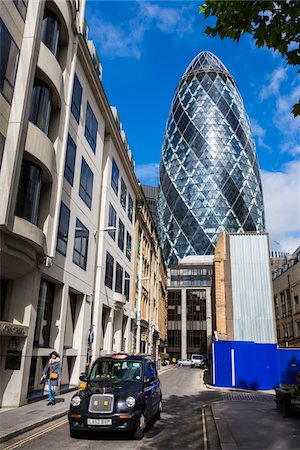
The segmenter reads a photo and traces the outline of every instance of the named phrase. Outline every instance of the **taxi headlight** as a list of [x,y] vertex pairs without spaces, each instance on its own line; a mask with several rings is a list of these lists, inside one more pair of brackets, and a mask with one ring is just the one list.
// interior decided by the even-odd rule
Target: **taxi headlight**
[[77,395],[75,395],[71,400],[71,405],[77,407],[75,406],[79,406],[81,402],[81,397]]
[[136,402],[135,398],[131,396],[127,397],[129,398],[126,398],[125,402],[127,407],[131,407],[130,408],[134,406]]

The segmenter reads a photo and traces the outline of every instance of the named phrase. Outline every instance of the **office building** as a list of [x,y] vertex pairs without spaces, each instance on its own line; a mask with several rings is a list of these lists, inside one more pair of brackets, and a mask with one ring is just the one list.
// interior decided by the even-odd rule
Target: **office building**
[[276,270],[274,270],[272,274],[276,325],[277,339],[280,347],[300,347],[300,247],[298,247],[289,260],[283,265]]
[[178,260],[188,255],[213,255],[219,232],[223,231],[234,232],[263,231],[265,227],[263,201],[259,168],[249,121],[240,93],[232,76],[218,58],[210,52],[201,52],[190,64],[178,84],[171,107],[163,141],[160,167],[158,201],[157,205],[160,241],[162,246],[167,266],[177,264]]

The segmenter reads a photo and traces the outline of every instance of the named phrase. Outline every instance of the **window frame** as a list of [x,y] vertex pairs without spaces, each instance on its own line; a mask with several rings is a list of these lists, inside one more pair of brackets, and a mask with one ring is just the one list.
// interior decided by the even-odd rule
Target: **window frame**
[[[87,263],[88,252],[89,236],[89,231],[81,221],[77,218],[76,217],[76,222],[74,240],[73,255],[73,262],[79,267],[86,271]],[[77,239],[80,238],[80,250],[79,250],[75,247],[76,239]],[[80,232],[84,234],[81,236],[76,236],[77,229],[81,228]],[[79,260],[76,260],[75,256],[74,255],[79,255]],[[84,241],[85,238],[87,243],[83,245]],[[85,249],[85,253],[82,252],[83,249]],[[83,259],[83,263],[81,263],[81,258]]]
[[[76,161],[76,157],[77,147],[73,139],[70,134],[68,134],[68,138],[67,145],[65,163],[64,174],[64,178],[69,182],[71,186],[73,186]],[[71,153],[71,149],[72,151],[74,153]]]
[[121,250],[123,253],[124,249],[125,233],[125,226],[121,219],[119,218],[118,238],[118,246]]
[[120,173],[119,168],[114,158],[113,157],[112,163],[111,182],[111,186],[116,195],[118,195],[119,183],[119,175]]
[[112,290],[113,284],[114,264],[114,258],[107,250],[106,255],[105,271],[105,275],[104,282],[105,286]]
[[126,235],[126,256],[129,261],[131,261],[132,249],[132,239],[131,235],[127,230]]
[[[66,257],[67,251],[68,237],[69,231],[70,213],[70,209],[64,204],[66,203],[61,202],[60,212],[58,229],[57,236],[56,250],[61,254]],[[63,209],[67,212],[67,221],[66,230],[65,229],[61,230],[61,228],[65,228],[66,227],[61,227],[62,223],[62,219]],[[59,242],[64,243],[63,245],[65,246],[65,251],[61,248],[59,248]],[[63,233],[63,231],[66,231],[66,233]]]
[[[108,221],[108,227],[116,227],[117,219],[117,214],[115,209],[111,203],[112,202],[109,202]],[[109,231],[108,233],[115,242],[116,236],[116,231]]]
[[[9,38],[9,49],[7,55],[8,56],[7,61],[5,73],[4,70],[4,60],[0,59],[1,64],[0,71],[0,93],[11,106],[14,90],[19,61],[20,55],[20,50],[8,29],[5,24],[1,17],[0,20],[0,36],[5,43],[4,35],[3,37],[2,33],[6,33]],[[15,48],[16,52],[14,64],[14,68],[10,80],[7,76],[7,68],[9,64],[9,61],[11,49],[12,44]],[[8,83],[9,90],[10,90],[9,94],[5,94],[5,83]]]
[[[71,111],[77,123],[79,123],[81,110],[82,98],[83,89],[78,77],[76,73],[75,72],[73,87],[72,98],[71,107]],[[76,92],[76,98],[75,95],[75,90],[78,86],[79,88],[79,92],[80,93]]]
[[127,214],[129,219],[132,224],[133,221],[133,209],[134,203],[132,198],[130,194],[128,192],[128,214]]
[[125,182],[122,176],[121,178],[121,182],[120,197],[120,201],[122,208],[123,206],[124,211],[126,211],[127,195],[127,187]]
[[97,138],[98,126],[98,122],[94,113],[90,105],[89,101],[87,101],[86,113],[85,120],[85,130],[84,134],[88,143],[93,151],[94,155],[96,152]]
[[115,278],[115,292],[118,293],[122,294],[123,292],[123,278],[124,270],[122,266],[117,262],[116,261]]
[[93,181],[94,175],[88,164],[83,156],[82,155],[81,170],[80,175],[79,192],[79,196],[84,202],[88,207],[90,209],[92,209],[93,186]]

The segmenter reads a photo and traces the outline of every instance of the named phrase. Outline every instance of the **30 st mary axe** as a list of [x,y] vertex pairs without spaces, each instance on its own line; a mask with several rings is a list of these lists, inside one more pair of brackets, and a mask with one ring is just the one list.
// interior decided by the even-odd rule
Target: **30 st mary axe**
[[218,234],[222,231],[233,232],[264,231],[265,227],[263,199],[260,174],[254,141],[251,132],[249,120],[240,94],[233,78],[221,61],[211,53],[206,51],[200,53],[190,64],[178,84],[172,104],[166,127],[161,156],[158,199],[158,221],[160,238],[167,266],[178,263],[178,259],[188,255],[206,255],[213,254]]

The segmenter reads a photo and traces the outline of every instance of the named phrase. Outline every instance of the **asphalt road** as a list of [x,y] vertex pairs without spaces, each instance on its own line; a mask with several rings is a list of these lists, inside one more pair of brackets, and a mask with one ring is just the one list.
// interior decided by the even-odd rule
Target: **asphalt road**
[[105,448],[105,450],[164,449],[188,449],[219,450],[218,440],[210,410],[209,403],[221,399],[222,393],[208,390],[202,382],[202,370],[198,369],[170,367],[160,375],[163,393],[163,412],[159,421],[150,424],[143,439],[138,442],[123,434],[99,434],[94,433],[79,439],[74,439],[69,436],[69,429],[67,421],[64,417],[16,438],[6,443],[5,449],[10,450],[17,448],[37,450],[70,449],[94,449]]

